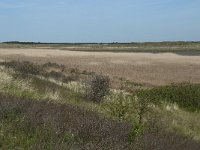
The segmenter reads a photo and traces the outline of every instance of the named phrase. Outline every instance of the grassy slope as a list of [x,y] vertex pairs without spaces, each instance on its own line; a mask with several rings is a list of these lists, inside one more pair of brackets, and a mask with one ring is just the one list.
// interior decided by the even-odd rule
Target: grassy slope
[[[92,102],[85,101],[77,91],[69,84],[65,85],[64,87],[54,82],[34,77],[28,78],[13,78],[12,72],[2,69],[0,72],[0,107],[1,114],[0,139],[1,137],[0,147],[7,149],[12,149],[17,147],[26,148],[40,148],[51,149],[58,148],[62,149],[66,148],[76,149],[84,147],[90,149],[101,149],[103,146],[111,149],[122,149],[143,148],[154,149],[159,147],[162,149],[166,149],[166,144],[168,149],[198,149],[200,145],[194,141],[200,141],[200,130],[199,126],[200,114],[199,112],[189,112],[175,105],[168,102],[161,104],[163,105],[153,107],[153,111],[145,116],[146,119],[150,119],[156,128],[153,132],[147,131],[131,144],[129,139],[132,127],[132,121],[126,118],[134,118],[135,116],[131,103],[125,100],[122,104],[126,109],[126,115],[128,116],[118,120],[115,114],[109,112],[115,108],[122,108],[114,97],[109,98],[103,103],[99,105]],[[157,126],[157,121],[160,124]],[[184,137],[184,136],[189,137],[189,139]]]

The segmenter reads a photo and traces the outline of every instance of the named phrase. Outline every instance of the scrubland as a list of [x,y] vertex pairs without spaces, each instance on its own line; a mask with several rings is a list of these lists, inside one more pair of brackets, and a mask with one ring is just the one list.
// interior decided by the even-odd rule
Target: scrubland
[[185,83],[163,86],[147,88],[136,88],[130,91],[130,86],[135,87],[140,86],[135,83],[120,80],[121,85],[118,89],[114,89],[111,85],[111,81],[108,76],[94,72],[82,71],[76,68],[69,69],[62,65],[51,63],[40,64],[28,62],[14,61],[9,62],[1,62],[0,66],[0,109],[1,113],[0,117],[1,121],[0,130],[0,145],[1,149],[14,149],[18,148],[27,149],[171,149],[177,150],[188,149],[194,150],[200,148],[200,129],[199,125],[200,115],[199,111],[200,109],[200,84]]
[[[185,42],[169,43],[165,43],[147,43],[143,44],[137,43],[122,45],[116,43],[107,45],[103,44],[74,45],[56,44],[12,44],[5,43],[0,45],[0,149],[89,149],[111,149],[115,150],[119,149],[136,150],[200,150],[200,103],[200,56],[198,55],[199,47],[199,42],[183,43]],[[180,54],[177,52],[193,50],[191,55]],[[145,50],[145,53],[130,53],[134,50]],[[166,53],[155,53],[158,48],[159,50]],[[149,53],[153,49],[154,53]]]

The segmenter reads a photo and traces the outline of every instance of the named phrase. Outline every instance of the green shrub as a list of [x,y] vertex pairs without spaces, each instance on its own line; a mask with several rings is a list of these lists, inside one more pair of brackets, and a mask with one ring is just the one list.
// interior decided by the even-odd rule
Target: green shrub
[[134,142],[136,138],[144,133],[144,126],[143,125],[138,123],[139,124],[134,124],[134,125],[131,130],[129,134],[129,141],[130,143]]
[[148,98],[150,101],[155,103],[158,104],[161,102],[166,101],[172,103],[177,103],[180,107],[185,109],[189,111],[193,111],[200,110],[200,85],[198,84],[182,83],[180,84],[174,84],[167,86],[161,87],[157,87],[150,90],[146,90],[142,91],[138,94],[138,96],[144,99],[144,98]]
[[105,110],[107,110],[107,114],[116,119],[120,121],[127,121],[131,123],[132,125],[132,129],[130,130],[129,137],[129,142],[131,143],[135,141],[135,139],[144,133],[145,129],[144,127],[148,125],[147,120],[144,119],[146,114],[149,112],[150,112],[150,103],[148,99],[143,99],[136,97],[138,96],[131,95],[122,91],[118,92],[110,92],[110,96],[106,99],[107,101],[103,105]]
[[105,111],[106,109],[107,114],[116,119],[120,121],[127,121],[132,123],[134,127],[134,132],[137,132],[135,133],[131,133],[132,135],[136,136],[140,133],[136,133],[141,131],[137,131],[139,130],[146,125],[147,122],[145,120],[145,115],[150,112],[151,109],[150,104],[151,104],[148,99],[143,99],[136,97],[138,96],[127,94],[129,93],[123,93],[125,92],[121,91],[117,93],[110,93],[109,97],[105,100],[107,101],[103,104]]
[[135,103],[131,96],[129,95],[127,95],[121,91],[119,93],[111,92],[110,93],[106,100],[107,102],[104,103],[104,108],[107,112],[107,114],[116,119],[122,121],[120,120],[125,120],[129,121],[132,120],[133,117],[136,117]]

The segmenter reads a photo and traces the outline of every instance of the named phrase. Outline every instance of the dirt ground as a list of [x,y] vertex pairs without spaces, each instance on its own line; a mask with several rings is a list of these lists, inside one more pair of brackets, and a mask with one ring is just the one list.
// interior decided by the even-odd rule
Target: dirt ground
[[77,68],[81,70],[93,71],[107,75],[111,77],[121,77],[138,83],[150,85],[164,85],[169,84],[175,82],[185,82],[200,83],[200,56],[184,56],[171,53],[159,53],[155,54],[151,53],[123,53],[101,52],[85,52],[49,49],[0,49],[0,60],[7,60],[5,61],[14,60],[26,60],[35,62],[39,63],[52,62],[63,64],[69,68]]

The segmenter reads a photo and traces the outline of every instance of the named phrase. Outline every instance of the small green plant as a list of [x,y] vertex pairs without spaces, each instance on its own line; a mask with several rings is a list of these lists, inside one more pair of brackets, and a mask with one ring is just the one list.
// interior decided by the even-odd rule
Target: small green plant
[[149,104],[150,106],[150,102],[148,98],[138,98],[138,96],[135,97],[137,107],[136,105],[136,107],[138,118],[138,124],[143,124],[143,120],[144,116],[150,109]]
[[144,133],[144,126],[141,124],[137,123],[135,124],[134,124],[129,134],[129,142],[131,143],[135,141],[135,137],[136,138]]
[[110,116],[116,118],[116,119],[121,121],[124,120],[132,120],[133,116],[135,116],[136,112],[135,111],[135,105],[133,100],[131,96],[126,94],[122,91],[118,92],[120,93],[110,92],[110,94],[107,98],[107,102],[105,102],[104,107],[104,108]]

